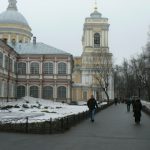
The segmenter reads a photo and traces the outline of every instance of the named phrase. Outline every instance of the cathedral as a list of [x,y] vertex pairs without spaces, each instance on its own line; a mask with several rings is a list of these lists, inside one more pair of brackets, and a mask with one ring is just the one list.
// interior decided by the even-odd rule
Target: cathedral
[[[112,63],[112,55],[109,51],[108,40],[108,34],[109,26],[107,18],[103,18],[101,14],[97,11],[97,7],[95,7],[94,12],[87,18],[85,20],[82,39],[83,51],[81,57],[74,57],[69,53],[46,44],[36,41],[36,37],[33,37],[32,30],[24,16],[18,11],[17,6],[17,0],[8,0],[9,4],[5,12],[0,13],[0,99],[7,99],[7,100],[20,98],[25,96],[29,96],[37,98],[50,99],[56,101],[70,102],[73,101],[87,100],[92,93],[97,99],[105,99],[109,96],[109,99],[113,99],[114,93],[113,86]],[[102,73],[98,72],[101,70],[107,70],[107,88],[102,86],[102,77],[104,83],[104,79],[101,75],[98,79],[98,75]],[[107,55],[108,62],[105,60]]]

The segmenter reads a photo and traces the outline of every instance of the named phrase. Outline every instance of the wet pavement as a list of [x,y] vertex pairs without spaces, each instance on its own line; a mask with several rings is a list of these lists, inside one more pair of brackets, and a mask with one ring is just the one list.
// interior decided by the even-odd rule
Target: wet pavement
[[73,127],[68,131],[62,134],[49,135],[27,134],[4,133],[0,133],[0,150],[150,150],[150,117],[143,113],[142,114],[141,124],[137,126],[134,122],[133,114],[131,110],[131,112],[127,112],[125,104],[119,104],[116,106],[112,106],[96,114],[94,123],[91,123],[90,120],[86,120],[77,125]]

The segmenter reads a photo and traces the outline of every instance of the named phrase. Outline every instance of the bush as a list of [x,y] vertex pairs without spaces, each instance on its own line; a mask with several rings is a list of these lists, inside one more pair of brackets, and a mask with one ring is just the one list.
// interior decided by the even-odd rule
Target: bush
[[5,110],[15,107],[11,105],[6,105],[8,106],[1,107],[1,110]]
[[26,104],[23,104],[22,107],[24,108],[28,108],[30,107]]
[[40,112],[51,113],[47,110],[43,110]]
[[14,108],[20,108],[20,106],[16,105],[15,104]]

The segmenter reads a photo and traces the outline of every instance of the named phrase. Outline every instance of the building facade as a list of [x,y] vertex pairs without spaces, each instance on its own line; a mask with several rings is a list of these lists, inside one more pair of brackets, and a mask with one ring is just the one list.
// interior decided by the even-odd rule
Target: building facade
[[33,42],[31,42],[32,32],[31,34],[31,29],[26,20],[21,13],[18,12],[16,4],[16,0],[9,0],[9,4],[7,10],[0,14],[0,75],[0,99],[20,98],[26,96],[30,96],[38,98],[51,99],[51,100],[60,101],[71,102],[72,73],[73,58],[72,55],[66,52],[45,44],[43,43],[37,43],[35,37],[33,38]]
[[[93,13],[91,13],[90,17],[86,18],[84,24],[82,41],[83,49],[82,55],[79,57],[72,57],[72,55],[66,52],[43,43],[37,42],[35,36],[31,42],[32,35],[32,30],[24,16],[17,10],[16,0],[9,0],[9,4],[6,10],[0,14],[0,83],[0,99],[20,98],[26,96],[30,96],[38,98],[51,99],[51,100],[60,101],[70,102],[72,100],[74,101],[87,100],[92,93],[98,100],[106,99],[108,94],[110,100],[114,98],[113,78],[112,71],[112,55],[109,51],[108,37],[109,25],[107,18],[102,17],[101,13],[98,12],[96,6]],[[105,86],[104,83],[108,83]],[[104,93],[104,89],[106,89]]]
[[[100,100],[107,99],[107,96],[103,89],[104,87],[105,89],[107,84],[107,87],[106,91],[109,97],[109,99],[114,99],[114,86],[113,82],[112,65],[112,55],[109,51],[108,38],[109,25],[108,20],[107,18],[103,18],[101,14],[97,11],[97,7],[95,7],[94,12],[87,18],[85,20],[83,31],[82,43],[83,47],[83,51],[81,57],[74,57],[74,65],[73,80],[72,99],[77,101],[82,100],[87,100],[91,95],[95,96],[97,100]],[[105,86],[105,83],[107,79],[107,83]]]

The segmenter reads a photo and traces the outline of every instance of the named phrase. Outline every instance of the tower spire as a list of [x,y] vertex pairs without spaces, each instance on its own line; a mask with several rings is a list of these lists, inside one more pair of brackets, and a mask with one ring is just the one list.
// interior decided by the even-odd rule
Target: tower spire
[[95,0],[94,9],[96,12],[98,8],[97,5],[97,0]]
[[15,0],[8,0],[9,4],[7,8],[7,10],[16,10],[17,12],[17,6],[16,5],[17,1]]

